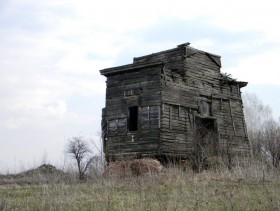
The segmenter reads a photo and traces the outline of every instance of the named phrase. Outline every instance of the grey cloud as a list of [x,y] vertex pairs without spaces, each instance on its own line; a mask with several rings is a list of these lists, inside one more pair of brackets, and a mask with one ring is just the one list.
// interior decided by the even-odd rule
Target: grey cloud
[[[240,58],[255,54],[271,48],[276,45],[273,43],[263,42],[264,34],[260,31],[249,31],[237,32],[225,30],[217,27],[213,25],[209,22],[208,17],[197,18],[199,19],[185,20],[175,18],[162,18],[159,23],[156,24],[147,28],[131,32],[127,35],[134,37],[134,38],[139,46],[143,44],[147,45],[149,44],[153,45],[158,43],[171,42],[178,44],[186,42],[194,42],[201,39],[208,39],[214,42],[216,44],[210,49],[200,49],[221,55],[223,58],[223,66],[227,66],[234,65]],[[236,48],[235,50],[234,46],[240,46],[242,50]],[[131,57],[135,56],[132,51]],[[134,48],[136,52],[137,54],[137,48]],[[119,58],[120,61],[125,59]],[[120,56],[124,58],[124,55]]]

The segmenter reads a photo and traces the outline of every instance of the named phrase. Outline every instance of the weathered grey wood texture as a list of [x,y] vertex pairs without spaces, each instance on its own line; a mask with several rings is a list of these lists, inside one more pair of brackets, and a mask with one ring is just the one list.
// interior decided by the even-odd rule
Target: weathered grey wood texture
[[[240,89],[248,83],[234,80],[220,72],[221,64],[220,56],[192,48],[186,43],[173,49],[141,57],[134,58],[133,64],[100,70],[101,74],[107,77],[106,106],[102,112],[102,128],[104,143],[104,149],[107,160],[121,159],[127,156],[144,156],[188,158],[194,152],[196,140],[195,135],[197,126],[196,119],[200,118],[208,124],[212,124],[218,137],[217,140],[220,150],[229,146],[229,137],[234,137],[234,142],[230,143],[231,149],[238,153],[247,153],[249,148]],[[137,129],[132,131],[128,130],[131,118],[137,121]],[[131,107],[137,108],[137,115],[129,112]]]

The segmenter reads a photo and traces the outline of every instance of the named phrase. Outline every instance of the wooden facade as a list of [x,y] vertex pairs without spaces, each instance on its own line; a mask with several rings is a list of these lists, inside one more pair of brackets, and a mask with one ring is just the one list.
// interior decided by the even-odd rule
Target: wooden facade
[[240,89],[248,84],[246,82],[236,81],[225,74],[221,74],[221,61],[220,56],[209,53],[190,47],[189,43],[178,45],[176,48],[141,57],[135,58],[132,64],[100,70],[101,75],[107,76],[106,105],[102,112],[102,128],[104,151],[108,161],[122,159],[128,156],[133,157],[145,157],[150,156],[160,158],[164,157],[181,158],[188,158],[196,151],[198,131],[201,137],[211,133],[218,151],[225,149],[230,145],[233,152],[240,153],[247,153],[249,148]]

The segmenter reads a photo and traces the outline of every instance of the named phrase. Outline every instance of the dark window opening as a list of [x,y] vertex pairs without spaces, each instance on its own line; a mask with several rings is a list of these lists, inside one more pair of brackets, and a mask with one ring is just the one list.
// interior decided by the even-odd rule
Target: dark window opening
[[196,129],[197,131],[200,135],[201,136],[205,137],[207,134],[211,133],[215,133],[217,130],[215,123],[215,120],[214,119],[204,118],[196,117],[195,121],[196,125]]
[[131,131],[137,131],[138,129],[138,107],[136,106],[132,107],[129,107],[128,122],[128,130]]

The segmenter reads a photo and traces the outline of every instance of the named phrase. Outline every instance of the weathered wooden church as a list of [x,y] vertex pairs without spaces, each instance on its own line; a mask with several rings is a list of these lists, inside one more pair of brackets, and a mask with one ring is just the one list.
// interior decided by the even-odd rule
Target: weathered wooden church
[[196,152],[199,139],[207,137],[205,142],[199,142],[199,145],[209,146],[214,146],[212,153],[217,153],[230,146],[232,151],[236,153],[247,153],[249,149],[240,88],[247,86],[247,82],[238,81],[225,74],[221,74],[221,60],[220,56],[193,48],[187,43],[176,46],[176,48],[135,58],[132,64],[100,70],[101,75],[107,76],[106,105],[102,112],[102,129],[104,149],[107,161],[112,161],[131,157],[138,158],[145,157],[166,158],[179,158],[186,159]]

